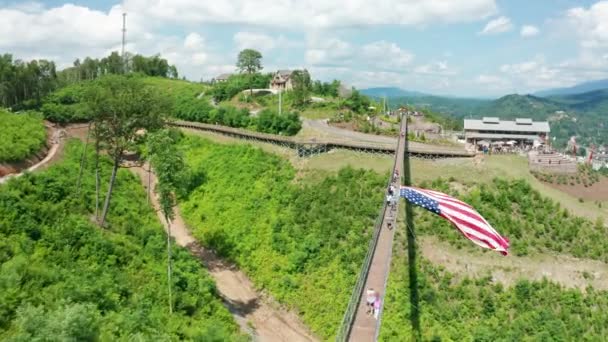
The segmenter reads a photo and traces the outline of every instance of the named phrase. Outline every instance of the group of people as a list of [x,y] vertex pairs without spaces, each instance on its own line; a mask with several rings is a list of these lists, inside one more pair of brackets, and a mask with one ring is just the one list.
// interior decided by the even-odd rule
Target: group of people
[[[387,192],[386,201],[388,206],[390,206],[391,210],[395,210],[399,195],[396,192],[395,186],[391,183]],[[390,221],[389,224],[390,226]]]
[[366,304],[367,308],[366,313],[368,315],[373,315],[374,319],[378,319],[381,305],[381,301],[379,293],[377,292],[372,288],[368,288],[367,293],[366,300]]

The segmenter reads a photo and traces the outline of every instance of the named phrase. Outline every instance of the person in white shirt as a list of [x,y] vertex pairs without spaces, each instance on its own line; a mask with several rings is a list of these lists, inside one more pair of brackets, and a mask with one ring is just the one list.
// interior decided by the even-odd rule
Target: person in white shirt
[[374,312],[374,304],[376,300],[377,296],[377,295],[373,288],[368,288],[368,289],[366,293],[366,308],[367,306],[366,314],[373,314]]

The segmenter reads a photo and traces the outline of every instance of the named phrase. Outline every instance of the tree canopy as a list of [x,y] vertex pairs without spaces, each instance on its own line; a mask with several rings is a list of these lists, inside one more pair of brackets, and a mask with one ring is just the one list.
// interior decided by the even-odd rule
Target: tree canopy
[[4,54],[0,56],[0,106],[16,109],[30,109],[38,106],[43,98],[57,87],[57,73],[55,63],[44,59],[26,62],[21,60],[13,60],[13,56],[9,54]]
[[311,79],[310,75],[306,69],[302,70],[295,70],[292,74],[293,91],[294,103],[297,106],[302,106],[306,104],[309,100],[311,90],[312,86]]
[[256,50],[252,49],[244,49],[238,54],[237,61],[236,65],[238,70],[245,73],[252,74],[262,70],[263,67],[261,62],[262,58],[262,54]]
[[108,153],[112,158],[114,165],[100,222],[103,226],[109,208],[111,196],[117,170],[124,152],[133,147],[140,130],[153,131],[161,128],[164,124],[164,120],[170,110],[170,104],[169,99],[154,88],[145,86],[139,78],[111,75],[98,79],[92,87],[88,88],[86,97],[96,129],[100,132],[98,139],[103,139],[103,143],[107,144]]

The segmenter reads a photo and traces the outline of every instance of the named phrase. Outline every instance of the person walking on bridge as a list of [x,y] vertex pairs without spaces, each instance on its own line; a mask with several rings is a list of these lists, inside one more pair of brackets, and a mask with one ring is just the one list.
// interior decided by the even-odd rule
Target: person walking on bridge
[[377,296],[376,291],[372,288],[368,288],[367,292],[366,293],[366,314],[373,314],[374,312],[374,304],[376,300]]
[[377,294],[375,300],[373,304],[373,314],[375,319],[378,319],[381,306],[381,300],[379,294]]

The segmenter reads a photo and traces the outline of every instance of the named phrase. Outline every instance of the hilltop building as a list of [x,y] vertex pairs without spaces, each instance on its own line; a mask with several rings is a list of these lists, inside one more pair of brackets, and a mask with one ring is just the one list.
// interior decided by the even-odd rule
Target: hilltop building
[[219,83],[227,81],[230,76],[232,76],[232,74],[230,73],[226,73],[216,76],[213,80],[213,82],[217,82]]
[[475,119],[464,119],[464,134],[467,143],[475,146],[479,145],[508,144],[522,147],[543,145],[548,141],[550,129],[548,121],[534,121],[528,118],[519,118],[514,121],[504,121],[494,117],[485,117],[481,120]]
[[292,90],[293,88],[292,76],[294,71],[292,70],[278,70],[274,75],[270,83],[270,89],[277,90]]

